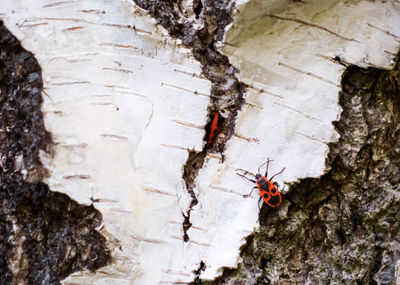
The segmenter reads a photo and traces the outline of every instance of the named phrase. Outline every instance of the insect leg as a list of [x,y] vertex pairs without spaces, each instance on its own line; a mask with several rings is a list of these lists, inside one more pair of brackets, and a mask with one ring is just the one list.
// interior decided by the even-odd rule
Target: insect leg
[[258,205],[259,211],[261,211],[260,202],[262,199],[261,195],[258,201]]
[[284,167],[281,171],[272,176],[269,180],[272,180],[275,176],[280,174],[284,171],[286,167]]
[[243,195],[244,198],[249,197],[250,197],[253,191],[253,190],[259,188],[256,186],[254,187],[253,187],[249,194],[245,195]]

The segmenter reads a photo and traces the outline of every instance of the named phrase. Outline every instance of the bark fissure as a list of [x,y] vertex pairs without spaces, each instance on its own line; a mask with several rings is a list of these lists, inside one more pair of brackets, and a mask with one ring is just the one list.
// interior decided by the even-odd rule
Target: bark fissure
[[200,278],[201,272],[205,270],[206,268],[206,264],[201,259],[198,269],[193,271],[193,272],[195,275],[194,283],[195,281],[195,283],[199,283],[202,281],[200,281],[201,279]]
[[[191,226],[190,219],[190,213],[198,202],[194,189],[196,177],[203,166],[208,153],[219,153],[223,162],[226,142],[234,135],[234,130],[237,114],[244,103],[244,86],[236,77],[237,70],[230,64],[228,58],[218,51],[217,44],[222,40],[225,27],[232,22],[233,1],[212,0],[194,1],[190,12],[184,9],[181,1],[159,1],[133,0],[139,7],[146,10],[166,29],[173,38],[182,40],[183,45],[191,49],[194,58],[201,63],[203,75],[210,80],[212,85],[208,110],[210,121],[205,127],[204,147],[202,151],[189,151],[189,155],[183,170],[183,178],[188,192],[192,199],[189,207],[183,214],[184,218],[183,227],[183,241],[189,241],[189,236],[187,232]],[[217,132],[211,135],[212,130],[211,125],[216,113],[220,118]]]
[[42,97],[42,83],[41,68],[32,54],[22,48],[19,42],[0,20],[0,105],[1,109],[0,122],[0,243],[0,284],[59,284],[61,280],[73,272],[85,269],[94,270],[106,264],[110,259],[105,239],[96,229],[101,223],[103,216],[92,206],[81,206],[64,194],[52,192],[47,185],[41,182],[46,172],[39,159],[39,151],[50,151],[51,137],[45,129],[41,109]]
[[248,237],[246,243],[241,249],[241,261],[236,269],[225,268],[222,276],[212,281],[202,281],[203,284],[329,284],[396,284],[396,265],[399,261],[400,251],[400,186],[400,138],[398,128],[400,124],[400,74],[398,57],[394,69],[390,71],[352,66],[348,66],[342,78],[342,91],[339,97],[339,102],[343,109],[340,120],[333,124],[340,135],[339,142],[331,144],[327,160],[328,172],[319,178],[307,178],[293,184],[281,207],[277,210],[263,206],[260,213],[260,229]]

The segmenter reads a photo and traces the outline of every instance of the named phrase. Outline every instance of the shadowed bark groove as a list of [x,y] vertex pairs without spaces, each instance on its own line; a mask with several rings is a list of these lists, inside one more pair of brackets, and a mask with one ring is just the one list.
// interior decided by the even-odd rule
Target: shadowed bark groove
[[[211,144],[207,144],[210,134],[210,123],[206,124],[205,146],[201,152],[189,151],[189,156],[184,167],[183,178],[192,200],[186,213],[182,213],[184,217],[183,228],[183,239],[186,243],[190,239],[187,232],[191,226],[190,217],[191,211],[198,201],[194,191],[196,178],[203,165],[208,152],[220,153],[223,161],[226,142],[234,135],[234,128],[237,114],[244,102],[243,96],[244,86],[236,77],[237,70],[229,63],[229,59],[220,53],[217,46],[221,41],[225,32],[225,27],[232,22],[232,14],[234,6],[234,1],[214,0],[197,0],[193,1],[192,11],[185,11],[180,0],[165,1],[151,0],[133,0],[139,7],[149,12],[169,33],[173,37],[181,40],[184,45],[192,51],[194,58],[202,64],[202,73],[212,83],[209,108],[210,122],[214,113],[219,113],[221,117],[217,135]],[[191,17],[191,12],[198,21],[196,21]]]
[[101,225],[102,215],[91,206],[81,206],[66,195],[53,192],[41,181],[46,172],[39,161],[39,151],[48,151],[51,144],[50,135],[46,132],[40,107],[42,102],[42,85],[41,68],[32,54],[23,49],[18,41],[0,21],[0,164],[0,284],[59,284],[61,280],[73,272],[84,269],[94,270],[106,264],[110,259],[110,255],[106,248],[106,240],[94,229]]
[[290,193],[284,197],[285,202],[277,210],[263,206],[260,215],[260,229],[247,238],[247,242],[241,249],[242,260],[237,269],[226,268],[221,277],[213,281],[202,281],[205,284],[396,284],[396,261],[398,268],[400,254],[400,74],[398,55],[396,65],[392,71],[385,71],[373,68],[364,69],[354,66],[348,66],[342,78],[342,91],[338,100],[343,109],[340,120],[334,124],[341,137],[338,142],[330,145],[330,152],[327,159],[328,172],[319,178],[304,179],[291,186]]

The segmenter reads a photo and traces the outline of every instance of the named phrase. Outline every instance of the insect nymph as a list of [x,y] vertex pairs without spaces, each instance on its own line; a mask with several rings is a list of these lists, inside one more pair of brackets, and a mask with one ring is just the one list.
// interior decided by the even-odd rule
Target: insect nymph
[[[271,207],[277,207],[281,204],[282,200],[281,194],[278,189],[278,186],[276,182],[272,182],[272,179],[277,175],[282,173],[285,169],[285,167],[279,172],[275,174],[269,179],[267,178],[268,174],[268,169],[270,161],[273,161],[268,158],[266,162],[261,165],[258,169],[258,173],[254,174],[250,172],[243,169],[235,169],[243,173],[235,173],[238,175],[256,184],[252,189],[250,193],[243,197],[249,197],[252,193],[255,188],[258,188],[261,196],[265,203]],[[260,171],[261,167],[267,164],[265,176],[260,175]],[[245,175],[251,175],[256,179],[254,180],[249,178]]]

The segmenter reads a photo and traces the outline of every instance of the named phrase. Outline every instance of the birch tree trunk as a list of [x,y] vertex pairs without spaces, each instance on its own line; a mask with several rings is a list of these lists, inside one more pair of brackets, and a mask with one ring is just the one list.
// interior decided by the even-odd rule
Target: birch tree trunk
[[[1,136],[0,279],[2,284],[289,284],[400,284],[399,192],[400,158],[399,124],[400,120],[399,81],[400,1],[389,1],[201,0],[151,1],[143,0],[17,1],[5,0],[0,7],[0,54]],[[270,193],[264,196],[265,203],[258,210],[259,194],[251,191],[258,173],[275,182],[282,196],[282,202]]]

